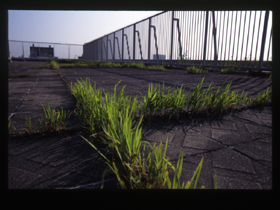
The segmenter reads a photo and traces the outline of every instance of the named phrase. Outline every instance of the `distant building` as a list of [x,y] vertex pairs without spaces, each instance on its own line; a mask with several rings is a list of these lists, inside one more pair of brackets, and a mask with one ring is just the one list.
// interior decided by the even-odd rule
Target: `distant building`
[[[159,60],[166,60],[166,55],[164,55],[158,54],[159,58]],[[153,54],[153,60],[157,60],[157,55],[155,54]]]
[[50,44],[49,47],[34,47],[34,43],[33,46],[30,46],[30,58],[53,58],[54,56],[54,48],[50,47],[52,46]]

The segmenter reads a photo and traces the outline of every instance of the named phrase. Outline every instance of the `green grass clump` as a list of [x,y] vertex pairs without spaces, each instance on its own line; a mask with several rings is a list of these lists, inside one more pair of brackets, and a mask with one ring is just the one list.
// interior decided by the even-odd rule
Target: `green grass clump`
[[59,68],[72,68],[76,66],[73,64],[59,64]]
[[[151,145],[147,142],[141,140],[142,134],[142,121],[144,117],[166,115],[179,117],[180,114],[185,113],[192,115],[203,112],[208,115],[213,114],[218,114],[233,109],[237,109],[251,105],[261,105],[267,103],[271,97],[271,90],[268,88],[266,92],[259,95],[251,99],[247,94],[243,95],[244,91],[240,94],[236,91],[230,91],[231,82],[224,87],[224,84],[218,87],[216,91],[212,93],[214,87],[211,83],[207,88],[202,88],[204,77],[193,89],[188,92],[182,86],[170,91],[169,87],[165,89],[164,84],[154,86],[150,82],[147,96],[142,94],[143,102],[138,101],[136,97],[132,100],[131,97],[124,96],[124,87],[117,93],[117,87],[120,82],[116,84],[112,93],[107,91],[103,93],[102,89],[96,89],[96,82],[92,85],[89,80],[79,80],[73,85],[71,82],[71,91],[77,100],[78,115],[83,119],[91,136],[99,136],[108,147],[112,156],[111,161],[106,157],[88,140],[83,137],[93,148],[97,150],[102,157],[106,159],[109,168],[104,171],[102,178],[103,185],[105,175],[110,172],[115,174],[122,189],[160,189],[164,188],[175,189],[195,189],[199,178],[203,162],[202,158],[191,180],[186,183],[180,184],[180,178],[182,170],[183,156],[180,152],[177,164],[172,165],[166,155],[168,139],[166,141],[164,153],[162,155],[163,143]],[[171,168],[174,172],[174,176],[172,184],[169,176],[169,171]],[[151,149],[146,157],[145,151],[147,144]],[[214,188],[217,188],[216,176],[214,176]]]
[[53,60],[51,60],[50,67],[55,70],[59,70],[59,63]]
[[[108,145],[113,157],[111,162],[88,140],[83,138],[106,159],[110,168],[104,171],[102,179],[104,182],[104,176],[109,172],[113,172],[117,177],[121,188],[140,189],[148,189],[163,188],[167,187],[171,189],[189,189],[193,180],[196,176],[196,182],[193,188],[196,188],[196,185],[202,165],[202,159],[191,181],[186,184],[181,186],[179,182],[180,176],[182,169],[183,157],[180,153],[178,164],[174,166],[171,164],[166,156],[166,152],[168,140],[166,142],[164,155],[162,157],[162,143],[157,147],[155,143],[153,147],[147,142],[141,142],[142,131],[141,126],[143,115],[139,114],[139,107],[148,107],[142,105],[135,97],[132,101],[130,97],[123,96],[124,86],[118,94],[116,88],[119,83],[115,86],[113,93],[106,92],[102,98],[102,89],[96,90],[96,83],[92,86],[89,80],[84,81],[82,80],[73,85],[71,82],[71,88],[72,94],[76,97],[78,108],[82,110],[80,113],[88,124],[88,130],[94,135],[100,135],[104,142]],[[168,175],[170,169],[174,170],[175,174],[172,185]],[[146,143],[151,149],[147,157],[144,156]],[[140,147],[144,143],[144,151],[140,152]],[[135,117],[138,114],[140,117],[138,121]]]
[[187,68],[187,73],[198,74],[207,73],[208,71],[209,70],[204,70],[199,67],[192,66]]
[[47,120],[46,122],[49,131],[58,131],[62,129],[65,129],[66,125],[66,120],[71,116],[71,112],[69,110],[68,112],[64,111],[62,107],[61,106],[61,110],[59,110],[51,109],[47,101],[45,108],[41,103],[41,105],[44,111],[46,120]]
[[225,68],[221,69],[220,73],[224,73],[235,72],[234,68]]
[[166,70],[163,65],[159,65],[161,66],[148,66],[148,69],[154,70],[165,71]]

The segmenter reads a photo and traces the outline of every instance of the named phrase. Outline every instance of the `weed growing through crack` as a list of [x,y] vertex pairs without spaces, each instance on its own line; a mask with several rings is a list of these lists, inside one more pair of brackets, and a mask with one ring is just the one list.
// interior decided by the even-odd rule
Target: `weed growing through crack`
[[13,128],[16,133],[17,131],[17,130],[15,126],[13,124],[9,118],[8,123],[8,131],[10,135],[11,131],[12,126]]
[[159,65],[161,66],[148,66],[148,69],[154,70],[165,71],[166,70],[163,65]]
[[65,129],[66,125],[66,120],[69,119],[72,113],[68,110],[68,112],[66,112],[61,106],[61,110],[59,110],[51,109],[47,101],[46,103],[46,107],[42,106],[44,105],[42,103],[41,105],[44,111],[46,120],[48,121],[46,123],[48,127],[49,132],[50,131],[57,131],[63,129]]
[[51,60],[50,67],[55,70],[59,70],[59,63],[53,60]]
[[[141,156],[140,148],[143,143],[150,144],[147,142],[141,142],[142,133],[141,124],[143,117],[140,113],[140,119],[136,122],[135,117],[137,113],[137,107],[147,107],[140,104],[135,97],[133,101],[128,97],[124,97],[123,93],[124,87],[117,95],[116,88],[119,83],[115,86],[113,94],[106,92],[102,101],[102,91],[96,89],[95,83],[92,88],[89,80],[84,81],[82,80],[73,85],[71,82],[71,88],[72,94],[76,97],[78,107],[83,110],[83,113],[97,113],[91,115],[85,114],[84,116],[89,125],[92,124],[88,130],[94,135],[100,135],[104,142],[109,146],[113,158],[111,162],[88,140],[83,138],[106,159],[110,169],[104,171],[102,179],[104,182],[104,177],[109,171],[115,173],[120,184],[121,188],[140,189],[162,188],[167,187],[174,189],[182,188],[189,189],[196,175],[196,184],[199,177],[203,159],[197,169],[191,182],[185,185],[180,186],[179,181],[182,168],[183,157],[179,155],[179,160],[177,166],[173,166],[165,156],[167,147],[167,140],[165,148],[165,154],[161,158],[162,144],[158,147],[150,145],[151,150],[147,158],[144,157],[144,151]],[[168,176],[168,171],[172,168],[175,172],[175,174],[172,186]],[[151,89],[150,92],[154,93]]]
[[192,66],[187,68],[187,73],[198,74],[207,73],[208,71],[209,70],[204,70],[199,67]]
[[[182,86],[176,89],[172,92],[164,87],[164,82],[162,86],[158,85],[154,88],[152,82],[149,87],[147,96],[142,95],[144,102],[137,101],[136,96],[133,101],[128,97],[123,95],[124,86],[118,94],[116,88],[119,83],[115,85],[113,93],[106,92],[102,96],[102,89],[96,89],[96,83],[92,86],[89,80],[84,81],[80,79],[74,86],[71,82],[71,88],[72,94],[76,97],[78,107],[81,111],[80,114],[84,119],[88,125],[88,131],[94,136],[98,135],[109,148],[112,155],[112,160],[110,161],[87,139],[83,138],[106,159],[109,166],[104,172],[102,178],[103,182],[106,174],[110,172],[115,173],[121,188],[140,189],[156,189],[154,188],[185,189],[196,188],[202,166],[203,158],[197,168],[192,179],[185,184],[180,185],[180,177],[182,170],[183,157],[180,152],[178,162],[173,166],[166,157],[166,153],[168,138],[166,142],[164,155],[162,157],[162,142],[158,147],[155,143],[153,147],[147,142],[141,140],[142,133],[141,123],[144,116],[161,115],[179,115],[186,106],[188,114],[195,114],[201,111],[205,111],[209,114],[217,114],[231,109],[254,104],[267,103],[271,92],[268,88],[265,93],[261,94],[251,100],[246,93],[243,97],[244,90],[240,96],[237,91],[230,92],[231,83],[228,83],[224,89],[221,85],[214,94],[212,91],[213,87],[211,83],[207,89],[202,90],[203,78],[201,82],[197,84],[194,90],[186,92]],[[168,175],[170,169],[173,169],[175,174],[172,185]],[[150,146],[150,151],[147,157],[144,156],[146,144]],[[216,174],[214,176],[214,188],[217,188]],[[141,154],[140,148],[144,145],[144,149]],[[192,185],[195,178],[194,186]]]
[[39,124],[38,125],[38,131],[41,132],[45,131],[46,129],[46,125],[43,121],[42,119],[38,119]]
[[26,131],[28,133],[32,132],[33,128],[32,121],[31,123],[31,118],[27,118],[26,116],[26,128],[27,126]]

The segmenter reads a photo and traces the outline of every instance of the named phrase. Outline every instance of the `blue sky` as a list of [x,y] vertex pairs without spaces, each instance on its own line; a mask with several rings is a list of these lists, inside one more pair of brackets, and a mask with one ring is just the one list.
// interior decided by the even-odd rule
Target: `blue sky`
[[60,43],[83,44],[98,38],[104,35],[141,20],[163,11],[57,11],[23,10],[8,10],[8,34],[9,40],[31,41]]

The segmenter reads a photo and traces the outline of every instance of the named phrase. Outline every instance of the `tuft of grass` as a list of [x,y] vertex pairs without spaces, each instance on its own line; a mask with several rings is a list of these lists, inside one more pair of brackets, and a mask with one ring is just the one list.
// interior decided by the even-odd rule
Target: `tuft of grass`
[[204,70],[199,67],[192,66],[187,68],[187,73],[198,74],[207,73],[208,71],[209,70]]
[[12,126],[15,132],[16,132],[17,129],[16,128],[13,124],[9,118],[8,123],[8,131],[10,135],[11,130]]
[[268,87],[266,92],[262,93],[258,93],[258,95],[254,98],[251,100],[251,103],[254,105],[260,106],[265,104],[268,103],[269,97],[271,100],[272,93],[271,89]]
[[[179,89],[174,87],[174,91],[170,91],[169,87],[165,88],[164,84],[154,86],[150,82],[147,96],[142,95],[143,102],[138,101],[136,97],[132,100],[129,96],[124,96],[124,87],[117,93],[117,87],[121,81],[115,85],[113,93],[107,92],[103,93],[102,89],[96,89],[96,82],[92,85],[88,79],[78,81],[73,85],[71,82],[71,91],[77,101],[77,115],[84,120],[87,125],[87,130],[94,136],[98,135],[108,147],[112,156],[110,160],[106,157],[88,140],[83,137],[93,148],[97,150],[102,157],[106,159],[109,168],[104,171],[102,177],[102,187],[104,183],[104,178],[107,173],[115,173],[121,188],[126,189],[160,189],[164,188],[175,189],[196,189],[203,162],[202,158],[191,180],[186,183],[180,184],[180,178],[182,170],[183,156],[180,151],[178,162],[173,165],[166,156],[168,142],[167,138],[164,152],[162,156],[163,147],[162,143],[151,146],[148,142],[141,140],[142,132],[141,123],[145,116],[161,115],[178,116],[184,111],[183,108],[187,108],[187,113],[191,115],[203,111],[210,115],[220,113],[235,108],[252,104],[261,104],[266,103],[271,95],[271,90],[267,89],[265,93],[259,95],[252,100],[243,91],[241,95],[236,91],[230,91],[231,83],[228,83],[224,89],[224,84],[219,86],[215,93],[212,93],[213,87],[211,83],[207,89],[202,90],[203,79],[194,88],[187,93],[182,85]],[[169,176],[169,170],[173,170],[175,175],[172,184]],[[145,156],[146,145],[150,146],[150,152]],[[217,189],[216,173],[214,176],[214,189]],[[143,148],[142,152],[139,148]]]
[[42,103],[41,105],[44,111],[46,120],[48,121],[46,123],[48,127],[49,132],[50,131],[57,131],[63,129],[65,129],[66,125],[66,120],[69,119],[72,113],[69,110],[68,112],[64,111],[62,107],[61,106],[61,110],[59,110],[51,109],[47,100],[45,108]]
[[27,125],[26,132],[28,133],[32,132],[33,128],[32,121],[31,123],[31,118],[27,118],[26,116],[26,127]]
[[59,70],[59,63],[53,60],[51,60],[50,67],[55,70]]
[[[166,142],[164,156],[161,155],[162,149],[162,143],[156,148],[156,144],[152,147],[148,157],[144,156],[145,150],[141,155],[140,148],[143,142],[141,140],[142,133],[141,124],[144,115],[140,115],[140,120],[136,121],[134,119],[137,112],[137,107],[139,103],[135,97],[132,103],[131,98],[123,96],[124,86],[118,94],[116,88],[119,83],[115,85],[114,93],[105,92],[103,101],[102,98],[102,89],[97,90],[95,82],[92,87],[89,80],[84,81],[80,79],[74,86],[71,82],[71,88],[72,94],[77,98],[77,105],[82,111],[82,115],[89,125],[88,129],[94,136],[100,134],[104,142],[108,145],[112,155],[112,161],[110,161],[88,140],[83,137],[87,142],[103,156],[107,161],[109,168],[105,170],[102,177],[102,182],[107,173],[111,172],[115,174],[122,189],[157,189],[167,187],[174,189],[183,188],[188,189],[192,186],[190,181],[184,186],[180,186],[179,181],[182,168],[183,157],[179,156],[179,162],[176,167],[171,164],[166,156],[166,152],[168,141]],[[175,170],[175,175],[172,187],[168,174],[169,169]],[[202,161],[192,179],[196,176],[196,182],[197,182],[202,165]],[[156,95],[152,88],[150,88],[151,95],[150,98]],[[149,142],[145,142],[144,151],[147,143]]]
[[46,129],[46,123],[41,120],[43,119],[38,119],[39,124],[38,125],[38,131],[41,132],[45,131]]
[[166,70],[163,65],[159,65],[161,66],[148,66],[148,69],[155,70],[165,71]]
[[74,68],[75,66],[75,65],[71,63],[72,64],[59,64],[59,68]]

